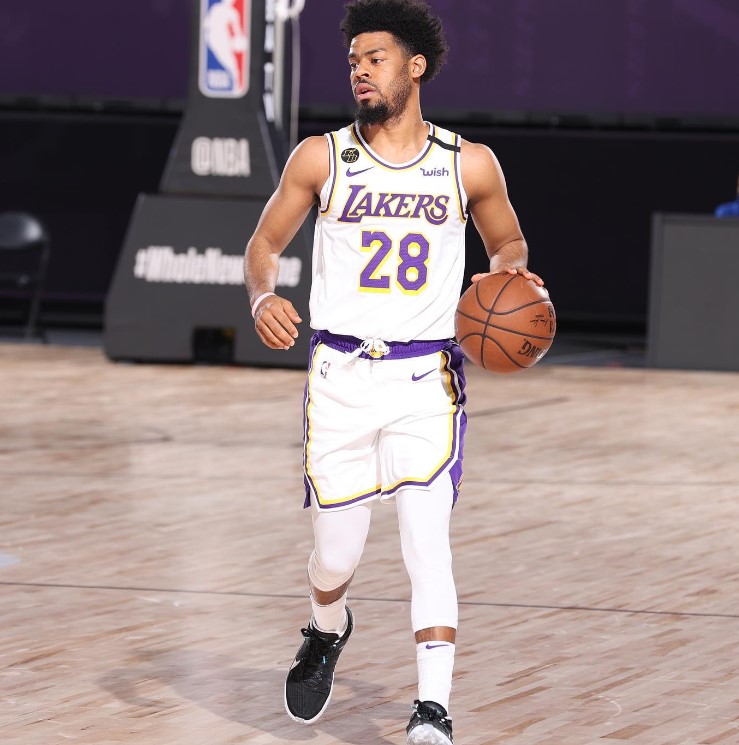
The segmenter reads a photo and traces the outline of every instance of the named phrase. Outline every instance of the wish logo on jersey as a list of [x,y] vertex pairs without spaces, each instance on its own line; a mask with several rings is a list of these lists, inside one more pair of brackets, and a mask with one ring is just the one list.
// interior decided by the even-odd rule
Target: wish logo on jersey
[[206,96],[214,98],[238,98],[244,96],[249,89],[250,11],[249,0],[201,0],[199,89]]

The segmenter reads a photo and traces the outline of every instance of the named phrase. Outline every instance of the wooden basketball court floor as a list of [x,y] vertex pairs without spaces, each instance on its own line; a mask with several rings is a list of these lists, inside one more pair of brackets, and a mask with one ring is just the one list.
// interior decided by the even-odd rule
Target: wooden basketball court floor
[[[394,507],[376,506],[368,547],[350,594],[358,627],[339,664],[333,702],[316,726],[297,725],[282,712],[282,684],[308,615],[304,570],[311,545],[310,517],[302,511],[301,432],[302,371],[110,364],[98,349],[0,345],[0,472],[2,476],[0,536],[0,742],[27,745],[299,744],[398,745],[416,693],[414,647],[409,624],[409,586],[400,558]],[[461,619],[452,707],[457,745],[634,743],[640,745],[732,745],[739,735],[739,374],[542,365],[525,373],[495,377],[469,367],[469,422],[464,490],[452,522]]]

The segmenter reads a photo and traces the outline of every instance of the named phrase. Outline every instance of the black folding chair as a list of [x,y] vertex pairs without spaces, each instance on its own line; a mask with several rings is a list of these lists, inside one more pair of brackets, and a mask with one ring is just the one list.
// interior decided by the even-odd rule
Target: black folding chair
[[30,214],[22,212],[0,212],[0,285],[14,297],[28,299],[28,308],[25,326],[24,338],[28,339],[36,335],[40,305],[50,250],[50,239],[44,226],[37,218]]

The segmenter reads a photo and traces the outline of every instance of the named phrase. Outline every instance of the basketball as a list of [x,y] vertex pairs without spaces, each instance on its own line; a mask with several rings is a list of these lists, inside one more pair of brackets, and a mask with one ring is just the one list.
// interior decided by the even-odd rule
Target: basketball
[[554,309],[546,289],[518,274],[514,275],[505,273],[486,275],[467,289],[460,298],[455,315],[456,338],[466,357],[475,364],[489,371],[503,373],[514,372],[531,367],[543,357],[552,344],[556,330],[556,318]]

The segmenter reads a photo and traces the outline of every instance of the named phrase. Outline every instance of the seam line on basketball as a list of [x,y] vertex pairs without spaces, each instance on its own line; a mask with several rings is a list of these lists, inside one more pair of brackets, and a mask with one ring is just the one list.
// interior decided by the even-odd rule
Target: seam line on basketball
[[[502,353],[510,360],[513,364],[522,369],[527,369],[526,367],[518,362],[513,358],[510,355],[504,347],[495,339],[491,337],[487,336],[487,334],[482,334],[481,353],[481,357],[484,362],[484,356],[482,353],[484,349],[484,344],[485,340],[491,341],[497,345]],[[486,370],[488,366],[484,366]]]
[[[527,332],[522,332],[511,329],[488,322],[486,322],[480,319],[466,314],[462,312],[458,311],[457,314],[468,319],[484,325],[485,327],[489,327],[504,331],[512,334],[548,341],[555,339],[554,335],[550,336],[542,336],[531,334]],[[461,338],[466,338],[471,335],[475,335],[475,333],[483,333],[481,332],[473,332]]]
[[493,315],[508,315],[516,312],[525,308],[533,306],[538,304],[547,303],[551,304],[551,300],[542,298],[542,299],[530,302],[520,306],[511,309],[506,311],[489,311]]

